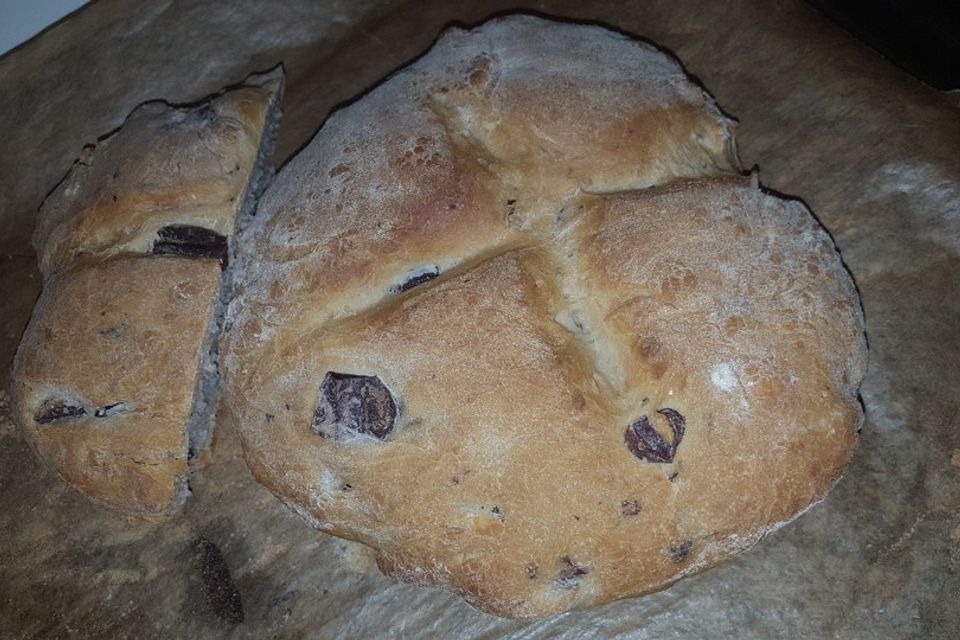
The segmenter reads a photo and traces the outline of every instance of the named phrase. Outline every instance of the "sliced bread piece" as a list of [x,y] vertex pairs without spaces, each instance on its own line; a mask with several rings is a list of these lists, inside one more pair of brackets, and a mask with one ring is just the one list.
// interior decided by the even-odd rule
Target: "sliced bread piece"
[[121,258],[54,276],[47,281],[20,346],[15,369],[16,413],[31,444],[70,484],[101,503],[126,512],[155,516],[176,510],[188,496],[189,436],[185,425],[191,423],[199,368],[222,274],[215,261],[145,256]]
[[34,239],[45,284],[15,359],[13,397],[20,422],[30,443],[69,483],[97,501],[127,513],[154,519],[175,512],[187,498],[189,469],[211,442],[218,389],[218,337],[233,287],[229,267],[232,237],[253,213],[259,195],[272,176],[272,143],[278,120],[283,76],[280,68],[250,78],[244,85],[186,108],[151,102],[134,111],[123,127],[86,153],[43,204]]

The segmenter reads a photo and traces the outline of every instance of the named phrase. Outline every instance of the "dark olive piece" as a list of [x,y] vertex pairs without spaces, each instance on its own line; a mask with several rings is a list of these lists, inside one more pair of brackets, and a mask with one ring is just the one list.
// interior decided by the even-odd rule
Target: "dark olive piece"
[[358,434],[367,434],[383,440],[387,438],[394,426],[397,415],[396,404],[389,390],[378,377],[328,372],[320,386],[317,405],[312,424],[313,431],[322,437],[339,440]]
[[656,411],[666,418],[672,432],[672,440],[668,444],[651,424],[648,416],[642,416],[637,420],[629,425],[624,436],[625,443],[629,451],[642,460],[654,463],[668,463],[673,462],[678,447],[685,433],[685,418],[678,412],[669,408],[664,408]]
[[223,267],[227,267],[228,257],[228,246],[226,237],[214,231],[200,227],[185,225],[170,225],[159,230],[151,253],[165,255],[176,255],[188,257],[210,258],[219,260]]
[[439,276],[439,268],[435,268],[418,274],[409,278],[397,287],[396,290],[399,293],[405,292],[419,285],[429,281]]
[[39,424],[49,424],[57,421],[75,419],[86,415],[85,407],[72,405],[60,402],[42,407],[40,411],[35,417],[35,421]]

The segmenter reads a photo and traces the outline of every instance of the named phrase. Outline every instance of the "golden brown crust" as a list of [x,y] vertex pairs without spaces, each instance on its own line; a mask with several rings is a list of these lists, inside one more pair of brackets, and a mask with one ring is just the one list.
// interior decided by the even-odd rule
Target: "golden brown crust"
[[[29,442],[73,486],[90,497],[124,512],[150,517],[162,516],[179,506],[186,494],[188,455],[185,425],[189,417],[205,334],[220,281],[220,267],[215,261],[150,256],[118,259],[58,275],[47,281],[17,353],[14,374],[14,407]],[[56,418],[57,407],[74,407],[83,411],[78,417]]]
[[[232,327],[223,339],[229,407],[254,476],[317,528],[376,547],[381,570],[405,581],[453,587],[475,606],[508,617],[534,617],[654,591],[741,551],[825,495],[850,457],[861,415],[855,396],[863,371],[865,349],[857,296],[828,236],[801,204],[763,193],[751,178],[737,177],[730,126],[713,103],[666,55],[610,32],[523,17],[494,21],[472,31],[448,33],[425,57],[331,119],[267,192],[240,262],[240,291],[229,312]],[[384,388],[395,402],[396,419],[385,425]]]
[[271,106],[280,89],[280,79],[266,81],[262,86],[244,86],[191,107],[172,107],[162,102],[149,102],[134,110],[119,130],[90,148],[41,206],[34,241],[43,274],[48,275],[69,267],[76,260],[95,262],[123,253],[149,253],[160,229],[169,225],[188,225],[208,229],[224,236],[230,236],[255,164]]

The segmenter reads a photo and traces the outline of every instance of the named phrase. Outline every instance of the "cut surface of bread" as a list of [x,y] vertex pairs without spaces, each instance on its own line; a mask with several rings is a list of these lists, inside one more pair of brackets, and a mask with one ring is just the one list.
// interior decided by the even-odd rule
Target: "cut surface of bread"
[[473,605],[501,616],[531,618],[652,592],[742,551],[825,496],[850,458],[862,417],[856,394],[864,369],[863,321],[855,289],[829,237],[801,203],[771,195],[738,170],[730,122],[675,61],[653,47],[600,28],[511,16],[444,35],[429,53],[329,119],[311,143],[283,169],[265,194],[237,259],[238,295],[231,304],[222,345],[226,405],[241,434],[247,460],[256,478],[317,528],[376,548],[382,570],[404,581],[453,587]]

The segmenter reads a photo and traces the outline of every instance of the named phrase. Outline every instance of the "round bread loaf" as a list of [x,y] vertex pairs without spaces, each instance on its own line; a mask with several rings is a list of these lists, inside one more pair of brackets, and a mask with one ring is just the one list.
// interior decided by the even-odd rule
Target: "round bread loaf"
[[449,30],[428,54],[353,104],[333,114],[309,145],[285,167],[261,201],[237,263],[238,288],[222,343],[227,408],[238,428],[253,475],[317,528],[376,548],[381,569],[404,581],[452,587],[478,608],[506,617],[534,617],[655,591],[746,549],[826,494],[851,456],[862,417],[856,394],[866,361],[862,319],[856,292],[829,237],[801,203],[773,196],[739,173],[730,122],[672,59],[655,48],[604,29],[510,16],[469,31]]

